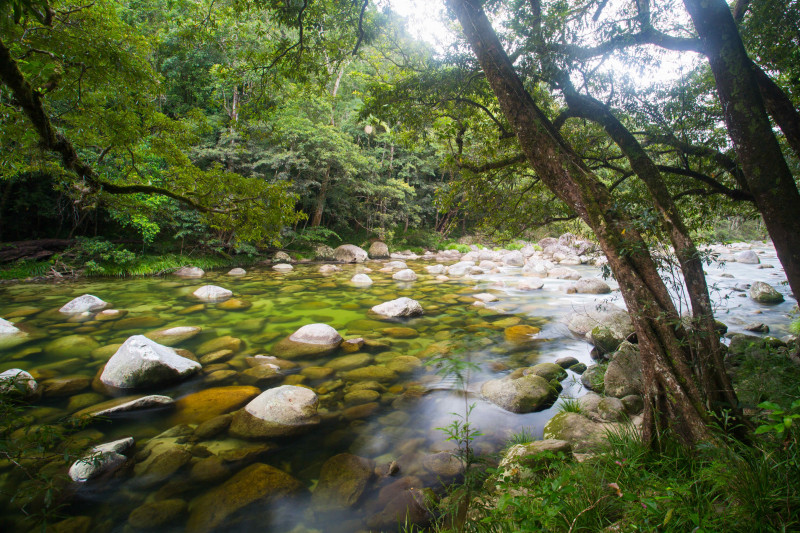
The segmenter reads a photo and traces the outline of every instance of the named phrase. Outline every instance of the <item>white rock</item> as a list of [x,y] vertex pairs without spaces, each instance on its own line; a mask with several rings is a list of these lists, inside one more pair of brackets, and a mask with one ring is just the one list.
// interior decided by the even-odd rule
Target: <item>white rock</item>
[[497,269],[498,265],[492,261],[487,260],[483,260],[479,263],[478,267],[485,271],[492,271]]
[[0,373],[0,393],[4,394],[12,391],[16,391],[26,397],[36,396],[39,391],[39,385],[30,373],[18,368],[13,368]]
[[293,266],[287,263],[280,263],[273,266],[272,269],[281,272],[286,272],[291,271],[293,270]]
[[606,294],[611,292],[610,286],[604,281],[598,278],[580,278],[575,284],[571,286],[577,293],[586,294]]
[[289,340],[306,344],[327,345],[339,344],[342,340],[341,335],[332,327],[326,324],[320,323],[315,323],[303,326],[289,336]]
[[21,331],[17,328],[10,322],[4,319],[0,318],[0,335],[12,335],[16,334]]
[[402,297],[397,299],[377,305],[371,308],[371,312],[387,317],[405,317],[418,316],[424,313],[423,309],[419,302],[410,298]]
[[131,437],[96,446],[90,451],[90,453],[72,464],[69,470],[69,475],[72,480],[77,483],[84,483],[103,474],[112,472],[124,464],[127,459],[123,454],[133,446],[135,440]]
[[436,264],[438,265],[430,265],[425,267],[425,269],[429,274],[434,275],[438,275],[443,273],[445,269],[445,266],[440,264]]
[[119,413],[122,413],[152,408],[165,407],[174,404],[174,400],[171,397],[162,395],[147,395],[110,407],[92,412],[86,416],[97,417],[101,417]]
[[184,379],[194,374],[202,368],[200,364],[177,354],[173,349],[159,344],[142,335],[135,335],[127,339],[107,363],[100,377],[101,382],[108,386],[124,389],[152,387]]
[[230,428],[231,435],[250,438],[275,437],[293,435],[307,430],[319,424],[320,418],[317,412],[319,401],[317,395],[310,389],[303,387],[288,385],[285,385],[269,389],[258,396],[246,405],[244,409],[235,413]]
[[435,279],[442,282],[449,281],[450,278],[448,276],[442,275],[437,275]]
[[573,269],[565,267],[558,267],[548,271],[548,277],[559,279],[579,280],[581,276],[578,272]]
[[365,274],[357,274],[352,277],[350,281],[355,284],[360,285],[369,285],[373,284],[373,280],[369,276]]
[[341,268],[339,266],[330,264],[326,264],[321,266],[320,265],[319,272],[324,274],[328,274],[336,272],[341,271]]
[[199,299],[206,302],[218,302],[226,300],[233,295],[232,291],[218,286],[210,285],[206,285],[195,290],[192,294]]
[[198,278],[203,277],[205,273],[202,269],[198,267],[184,266],[175,271],[174,275],[185,278]]
[[413,281],[417,280],[417,276],[412,269],[403,269],[393,274],[392,279],[400,281]]
[[746,250],[740,252],[735,255],[736,262],[744,264],[760,264],[760,260],[758,256],[754,251],[750,250]]
[[480,301],[485,303],[497,301],[498,300],[497,296],[494,295],[489,293],[481,293],[473,295],[473,297]]
[[525,263],[525,257],[520,251],[516,250],[505,254],[502,258],[503,263],[509,266],[518,267],[522,267]]
[[457,277],[466,275],[475,266],[475,262],[470,260],[460,261],[448,267],[447,272],[448,275]]
[[66,314],[74,314],[101,310],[109,304],[99,298],[89,294],[85,294],[70,301],[59,309],[60,312]]
[[529,280],[524,280],[519,282],[517,286],[517,290],[525,291],[536,290],[543,288],[544,282],[539,279],[533,279]]
[[246,275],[246,273],[245,269],[236,267],[230,270],[227,274],[231,276],[242,276]]
[[406,262],[397,260],[393,261],[391,261],[386,263],[384,266],[386,268],[393,269],[391,270],[397,269],[399,270],[408,268]]

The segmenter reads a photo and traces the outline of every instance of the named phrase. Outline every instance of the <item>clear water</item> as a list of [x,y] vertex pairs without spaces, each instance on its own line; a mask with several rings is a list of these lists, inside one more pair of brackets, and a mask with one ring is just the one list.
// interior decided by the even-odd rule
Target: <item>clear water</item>
[[[205,341],[228,335],[243,340],[236,356],[214,368],[237,371],[222,381],[210,381],[208,372],[175,386],[144,392],[168,395],[176,399],[210,387],[237,386],[248,356],[269,353],[276,342],[308,323],[323,322],[337,329],[344,338],[362,337],[386,344],[381,353],[370,353],[370,364],[384,364],[396,355],[414,355],[424,361],[442,350],[475,363],[479,369],[466,374],[465,393],[452,377],[441,378],[433,365],[422,365],[383,385],[377,410],[363,416],[344,416],[343,396],[350,386],[336,374],[321,379],[301,381],[318,392],[324,422],[303,436],[269,440],[270,450],[251,460],[272,465],[299,480],[308,491],[291,500],[250,506],[225,520],[224,529],[239,531],[349,531],[366,530],[371,518],[386,505],[380,491],[404,476],[412,486],[440,487],[443,481],[422,466],[426,455],[455,448],[441,429],[464,414],[467,405],[474,405],[469,422],[482,433],[474,445],[479,453],[497,453],[510,436],[523,430],[541,438],[543,426],[559,406],[531,414],[511,414],[481,399],[477,391],[484,380],[501,377],[516,368],[573,356],[589,366],[589,344],[570,335],[563,319],[575,310],[605,302],[623,305],[618,293],[602,297],[566,294],[562,289],[571,282],[545,278],[543,290],[518,292],[519,269],[506,269],[496,274],[438,282],[424,271],[422,262],[409,262],[420,278],[414,283],[394,282],[390,273],[377,272],[381,263],[368,263],[375,284],[365,288],[354,287],[348,280],[364,266],[348,265],[333,275],[320,275],[317,265],[299,265],[289,274],[255,268],[240,278],[213,271],[201,279],[155,278],[0,285],[0,317],[8,318],[31,334],[30,342],[0,349],[0,371],[16,367],[30,371],[40,380],[68,375],[94,376],[110,355],[92,355],[91,348],[121,343],[131,335],[177,326],[201,326],[203,333],[175,347],[193,351]],[[66,516],[89,516],[97,531],[128,531],[128,514],[143,503],[179,497],[191,508],[165,530],[183,531],[194,500],[247,465],[247,461],[227,464],[229,474],[206,484],[190,477],[191,467],[223,440],[227,446],[251,447],[253,442],[233,441],[223,434],[191,446],[192,459],[163,482],[143,489],[131,473],[81,488],[63,511]],[[767,281],[786,294],[785,278],[772,249],[767,247],[761,260],[777,268],[759,269],[752,265],[713,265],[706,270],[720,306],[717,314],[735,331],[754,321],[769,323],[774,336],[786,334],[794,299],[776,306],[762,306],[732,289],[739,282]],[[392,478],[373,477],[358,503],[344,512],[316,510],[309,497],[325,460],[343,451],[374,460],[379,467],[395,460],[401,470]],[[77,436],[94,445],[132,435],[139,451],[154,437],[182,422],[192,427],[198,422],[167,408],[131,413],[93,424]],[[69,321],[56,310],[71,299],[89,292],[128,313],[120,320]],[[399,321],[379,320],[367,313],[372,306],[404,295],[420,301],[426,311],[423,317]],[[76,411],[74,396],[41,398],[27,410],[33,424],[52,424]],[[243,310],[222,310],[215,304],[199,305],[190,292],[204,284],[220,285],[251,306]],[[506,343],[503,330],[513,322],[541,327],[538,340],[523,346]],[[68,335],[84,335],[90,348],[66,356],[50,343]],[[1,464],[0,485],[7,495],[25,481],[11,465]],[[287,383],[297,384],[303,366],[321,366],[343,352],[320,358],[295,360],[301,367],[286,372]],[[584,394],[578,376],[569,371],[561,398]],[[21,527],[20,516],[9,503],[0,520],[10,531]],[[472,295],[489,291],[499,298],[483,307],[474,305]],[[583,275],[598,276],[598,269],[576,266]],[[388,328],[399,327],[412,329],[400,335]],[[96,392],[87,387],[74,395]],[[721,277],[722,272],[732,273],[736,279]],[[95,396],[89,403],[109,400]]]

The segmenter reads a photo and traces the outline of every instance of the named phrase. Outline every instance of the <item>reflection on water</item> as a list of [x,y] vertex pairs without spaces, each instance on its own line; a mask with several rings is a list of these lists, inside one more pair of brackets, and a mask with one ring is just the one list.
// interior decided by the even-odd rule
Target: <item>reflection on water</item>
[[[71,385],[43,397],[27,410],[33,424],[48,424],[109,399],[106,392],[87,384],[128,336],[178,326],[200,326],[203,332],[175,346],[205,357],[213,347],[234,352],[205,363],[203,373],[185,383],[153,391],[179,400],[203,390],[222,388],[221,398],[241,385],[254,385],[262,390],[285,383],[308,386],[319,394],[322,424],[303,436],[257,441],[234,440],[223,431],[197,438],[197,425],[219,414],[213,407],[179,404],[168,408],[121,414],[91,425],[78,435],[92,445],[133,435],[137,468],[117,478],[84,486],[64,512],[69,516],[88,516],[96,530],[126,531],[136,522],[130,513],[144,504],[157,502],[170,517],[157,527],[161,531],[206,530],[197,526],[198,507],[207,504],[215,489],[250,473],[249,465],[266,464],[303,485],[295,498],[246,501],[223,518],[224,529],[282,531],[354,531],[370,527],[397,530],[379,520],[395,494],[410,487],[440,487],[447,474],[431,463],[431,455],[455,449],[442,429],[464,414],[466,405],[475,404],[469,422],[482,433],[474,445],[478,453],[495,454],[509,437],[523,428],[537,437],[558,406],[537,413],[513,414],[479,398],[479,383],[522,367],[570,356],[590,365],[589,345],[572,337],[562,320],[575,309],[605,301],[623,306],[619,296],[567,295],[562,289],[571,282],[546,278],[543,290],[518,291],[519,269],[508,269],[496,274],[438,282],[417,262],[410,265],[420,276],[416,283],[395,283],[389,273],[371,272],[375,285],[357,288],[348,280],[364,266],[347,265],[332,275],[320,275],[317,265],[299,265],[289,274],[257,269],[239,278],[210,272],[201,280],[182,280],[175,277],[8,285],[0,287],[0,317],[9,319],[30,334],[28,343],[0,348],[0,371],[15,367],[30,371],[41,382],[66,378]],[[302,326],[314,322],[328,323],[346,338],[362,337],[370,342],[355,353],[340,351],[324,357],[295,359],[276,381],[262,382],[245,377],[253,355],[270,353],[276,343]],[[367,459],[374,471],[363,494],[348,511],[332,510],[311,502],[311,496],[326,460],[345,452]],[[735,284],[762,279],[778,287],[783,272],[729,263],[723,271],[709,266],[709,280],[723,296],[721,317],[734,331],[755,320],[764,308],[733,291]],[[108,321],[94,315],[67,318],[56,311],[68,300],[89,292],[124,312]],[[372,306],[404,295],[419,300],[426,315],[408,320],[381,320],[368,312]],[[477,369],[466,373],[465,391],[452,376],[442,378],[428,362],[439,356],[458,357],[475,363]],[[221,304],[202,304],[190,294],[203,284],[216,284],[234,291],[233,299]],[[168,473],[145,482],[136,469],[151,456],[167,449],[176,457],[159,466]],[[519,324],[541,327],[539,337],[526,345],[510,344],[504,338],[504,328]],[[792,299],[769,310],[773,334],[783,334],[789,321],[785,315],[794,303]],[[363,367],[392,368],[373,379],[345,381],[344,372]],[[25,480],[8,465],[1,465],[3,490],[11,492]],[[561,397],[583,395],[579,377],[569,371]],[[2,519],[8,527],[17,528],[19,515],[9,505]],[[493,293],[498,300],[478,307],[472,295],[483,292]],[[584,275],[599,275],[596,268],[576,267]],[[722,272],[734,273],[735,279],[719,277]],[[777,265],[773,251],[766,261]],[[398,471],[381,477],[390,466]]]

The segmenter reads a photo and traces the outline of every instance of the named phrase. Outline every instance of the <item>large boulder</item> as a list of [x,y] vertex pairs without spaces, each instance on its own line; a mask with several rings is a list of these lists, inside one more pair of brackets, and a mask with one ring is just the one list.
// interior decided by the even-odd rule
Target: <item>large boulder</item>
[[220,302],[228,299],[233,295],[232,291],[218,286],[210,285],[206,285],[199,288],[192,293],[198,299],[205,302]]
[[88,454],[72,464],[68,472],[71,479],[77,483],[85,483],[90,480],[109,474],[120,468],[127,461],[127,457],[123,454],[133,447],[134,441],[132,437],[122,439],[99,445],[92,448]]
[[389,257],[389,251],[388,246],[384,243],[380,241],[375,241],[370,245],[368,253],[369,257],[373,259],[381,259]]
[[335,253],[334,249],[327,245],[322,244],[316,247],[314,251],[314,256],[315,260],[320,261],[331,261],[336,260]]
[[334,257],[336,261],[347,263],[361,263],[367,261],[368,255],[366,251],[359,247],[351,244],[346,244],[338,247],[334,250]]
[[128,338],[108,361],[100,377],[100,381],[107,386],[122,389],[150,388],[171,383],[185,379],[193,375],[201,369],[201,365],[195,361],[178,355],[174,349],[159,344],[142,335],[136,335]]
[[313,493],[312,500],[315,506],[322,509],[351,507],[357,503],[372,476],[375,465],[374,461],[347,453],[343,453],[334,456],[327,460],[323,465],[319,476],[319,480]]
[[260,389],[252,386],[228,386],[224,387],[213,387],[190,394],[181,398],[174,404],[176,412],[171,419],[172,424],[192,423],[198,424],[241,407],[261,393]]
[[0,336],[13,335],[19,334],[20,330],[16,327],[15,327],[13,323],[1,318],[0,319]]
[[607,430],[618,426],[608,423],[596,422],[581,414],[569,411],[557,414],[545,425],[543,434],[545,439],[554,439],[569,442],[574,451],[586,451],[601,445],[604,441]]
[[768,303],[766,304],[780,303],[784,301],[784,297],[774,288],[765,282],[755,281],[750,288],[749,293],[750,298],[760,303]]
[[278,342],[273,348],[273,355],[285,359],[327,355],[337,349],[342,341],[341,335],[333,328],[326,324],[316,323],[306,325],[300,328],[291,335]]
[[750,250],[745,250],[736,254],[735,257],[736,262],[744,264],[760,264],[760,260],[758,256],[754,251]]
[[373,280],[366,274],[359,273],[353,276],[350,281],[355,285],[364,286],[368,286],[373,284]]
[[504,409],[516,413],[525,413],[542,410],[550,406],[556,400],[558,393],[547,380],[537,375],[526,375],[515,379],[508,377],[487,381],[481,388],[481,393],[487,400]]
[[635,332],[628,313],[614,315],[610,317],[603,323],[593,328],[587,336],[588,340],[594,345],[601,354],[611,353],[617,350],[622,343]]
[[604,391],[606,395],[620,398],[634,394],[641,394],[643,390],[642,373],[640,357],[638,348],[630,343],[624,342],[614,354],[607,368],[603,379],[604,383]]
[[573,448],[568,441],[548,439],[510,446],[499,464],[498,473],[503,479],[516,478],[526,479],[533,476],[536,471],[540,471],[542,467],[554,460],[554,455],[560,453],[570,456]]
[[303,485],[290,475],[272,466],[261,463],[255,463],[239,472],[222,484],[213,488],[190,502],[190,516],[185,529],[190,533],[202,533],[215,530],[227,523],[229,517],[238,511],[250,505],[266,506],[275,499],[292,495],[303,490]]
[[574,280],[578,280],[582,277],[576,270],[566,267],[557,267],[548,271],[547,274],[548,277],[558,279]]
[[610,286],[604,281],[598,278],[581,278],[576,283],[571,286],[578,294],[606,294],[611,292]]
[[295,435],[307,431],[319,424],[320,418],[317,413],[318,401],[317,395],[311,390],[303,387],[288,385],[283,385],[264,392],[247,404],[245,408],[235,413],[230,426],[230,433],[235,436],[245,438],[265,438]]
[[108,306],[108,303],[95,296],[89,294],[85,294],[72,300],[60,308],[59,312],[66,314],[74,314],[99,311]]
[[374,306],[371,309],[372,312],[379,315],[390,318],[395,317],[410,317],[422,315],[424,312],[422,307],[419,302],[407,297],[403,297]]
[[463,260],[451,265],[447,269],[447,274],[451,276],[458,277],[463,276],[473,271],[473,269],[477,268],[475,265],[475,261],[467,260]]

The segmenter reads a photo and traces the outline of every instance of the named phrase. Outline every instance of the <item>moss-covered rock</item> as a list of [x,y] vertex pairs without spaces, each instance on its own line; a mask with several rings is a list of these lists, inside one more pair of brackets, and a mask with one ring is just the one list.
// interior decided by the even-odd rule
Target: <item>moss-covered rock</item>
[[481,388],[481,393],[491,402],[508,411],[519,413],[533,412],[547,408],[556,400],[558,393],[543,377],[535,375],[528,375],[513,379],[506,378],[487,381]]
[[157,528],[177,522],[185,512],[187,508],[187,503],[181,499],[168,499],[159,501],[149,502],[138,507],[131,512],[128,518],[128,523],[133,527],[139,529],[146,529]]
[[343,453],[332,457],[325,462],[321,470],[318,483],[312,495],[312,501],[316,507],[324,509],[331,508],[351,507],[356,504],[364,492],[368,483],[372,476],[375,465],[374,461],[347,453]]
[[209,388],[183,397],[176,401],[174,406],[176,411],[171,420],[174,425],[188,423],[198,424],[239,408],[260,394],[261,390],[252,386],[230,386]]
[[541,363],[526,369],[525,368],[524,375],[537,375],[542,377],[548,381],[556,380],[561,381],[567,377],[567,372],[560,366],[554,363]]

